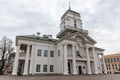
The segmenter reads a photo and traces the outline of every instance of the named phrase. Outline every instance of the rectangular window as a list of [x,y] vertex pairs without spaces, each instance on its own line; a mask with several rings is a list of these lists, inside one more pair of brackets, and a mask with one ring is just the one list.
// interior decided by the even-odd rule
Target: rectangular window
[[60,50],[58,50],[58,56],[60,56]]
[[54,57],[54,51],[50,51],[50,57]]
[[48,57],[48,50],[44,50],[44,57]]
[[36,66],[36,72],[40,72],[40,65],[38,63]]
[[50,65],[50,72],[54,72],[54,65]]
[[42,53],[41,49],[38,49],[37,56],[41,56],[41,51]]
[[76,20],[74,20],[74,28],[76,28],[77,27],[76,22]]
[[43,65],[43,72],[47,72],[47,65]]

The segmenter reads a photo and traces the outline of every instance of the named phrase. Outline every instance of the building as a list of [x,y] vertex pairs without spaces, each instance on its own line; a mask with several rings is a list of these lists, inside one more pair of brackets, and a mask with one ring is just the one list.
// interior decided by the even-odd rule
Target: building
[[101,64],[104,64],[105,74],[106,72],[106,67],[104,61],[102,62],[100,62],[100,56],[104,57],[103,56],[103,53],[104,49],[98,48],[94,46],[97,42],[88,35],[88,31],[83,29],[82,25],[82,21],[79,13],[74,11],[70,9],[68,9],[61,18],[60,28],[60,32],[57,34],[57,38],[59,39],[54,39],[53,40],[52,35],[45,35],[41,36],[39,32],[35,35],[25,35],[17,36],[16,39],[17,52],[16,52],[14,65],[12,75],[17,75],[17,71],[18,71],[24,75],[33,74],[31,75],[38,74],[62,74],[66,75],[71,74],[77,75],[75,74],[101,74],[102,72]]
[[112,74],[116,71],[120,70],[120,53],[115,54],[105,55],[104,57],[106,65],[107,71],[108,74]]

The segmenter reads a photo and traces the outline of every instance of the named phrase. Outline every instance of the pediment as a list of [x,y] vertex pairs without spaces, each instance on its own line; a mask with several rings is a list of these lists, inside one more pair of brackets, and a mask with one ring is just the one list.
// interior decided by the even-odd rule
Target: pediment
[[75,32],[77,33],[73,33],[66,36],[65,39],[67,39],[72,40],[77,42],[84,43],[96,44],[97,42],[93,39],[87,34],[80,32]]

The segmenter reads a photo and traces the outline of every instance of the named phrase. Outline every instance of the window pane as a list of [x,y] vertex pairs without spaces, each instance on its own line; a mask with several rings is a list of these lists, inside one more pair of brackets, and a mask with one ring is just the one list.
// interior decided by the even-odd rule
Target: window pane
[[38,63],[36,66],[36,72],[40,72],[40,65]]
[[54,57],[54,51],[50,51],[50,57]]
[[47,72],[47,65],[43,65],[43,72]]
[[58,50],[58,56],[60,56],[60,50]]
[[52,65],[50,65],[50,72],[51,72],[55,71],[53,70],[54,66]]
[[37,56],[41,56],[41,51],[42,50],[38,49]]
[[44,50],[44,56],[47,57],[48,57],[48,50]]

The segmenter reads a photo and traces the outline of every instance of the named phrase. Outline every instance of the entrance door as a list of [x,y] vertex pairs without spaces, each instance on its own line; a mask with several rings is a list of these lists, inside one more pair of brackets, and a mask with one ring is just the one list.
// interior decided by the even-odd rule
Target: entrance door
[[68,62],[68,72],[70,75],[71,72],[71,68],[70,70],[71,66],[70,68],[70,62]]
[[78,68],[79,70],[79,74],[82,74],[82,67],[80,65]]

